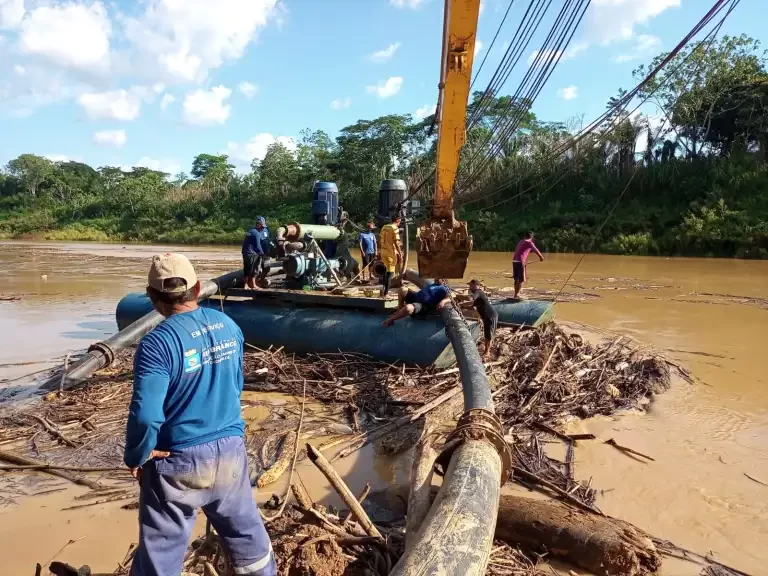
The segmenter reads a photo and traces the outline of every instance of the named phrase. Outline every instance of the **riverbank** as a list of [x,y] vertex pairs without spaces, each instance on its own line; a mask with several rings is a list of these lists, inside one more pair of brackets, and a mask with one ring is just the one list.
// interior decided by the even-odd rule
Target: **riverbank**
[[[251,220],[247,219],[220,221],[213,219],[202,222],[179,222],[175,220],[125,225],[119,218],[86,219],[70,222],[36,223],[37,215],[12,215],[0,213],[0,240],[123,243],[167,243],[187,245],[206,245],[239,246]],[[678,257],[768,259],[767,242],[760,231],[738,242],[721,238],[716,245],[702,241],[685,246],[678,240],[684,232],[690,236],[690,232],[674,227],[658,237],[648,231],[629,234],[602,235],[593,241],[594,227],[574,225],[568,228],[536,225],[530,227],[535,230],[537,243],[545,253],[581,253]],[[475,250],[506,252],[512,252],[522,232],[519,226],[511,226],[508,217],[490,212],[482,212],[466,216],[474,236]],[[304,207],[297,205],[285,215],[267,213],[268,226],[273,230],[300,214]],[[417,239],[412,236],[413,249]],[[350,232],[353,243],[355,233]],[[699,225],[689,220],[690,225]]]
[[[626,257],[595,255],[582,260],[555,308],[558,319],[595,326],[611,340],[622,334],[663,351],[690,368],[698,384],[674,386],[655,400],[643,415],[600,416],[572,422],[566,432],[592,434],[628,446],[656,459],[646,464],[621,455],[612,445],[585,441],[577,450],[574,474],[600,488],[597,504],[603,511],[695,551],[712,549],[718,559],[757,575],[768,562],[768,555],[762,543],[768,536],[767,488],[748,478],[768,479],[768,453],[765,448],[768,425],[768,391],[761,357],[768,332],[768,263],[747,260]],[[217,276],[239,266],[239,250],[225,247],[125,244],[8,242],[0,246],[0,293],[21,295],[20,300],[0,302],[5,329],[0,334],[0,364],[32,364],[0,367],[0,380],[21,378],[11,383],[23,391],[30,383],[24,376],[50,365],[36,363],[74,353],[114,333],[114,308],[124,293],[145,288],[147,263],[153,252],[180,250],[192,259],[203,278]],[[18,506],[0,510],[0,546],[14,562],[25,560],[24,569],[8,571],[25,574],[30,562],[47,560],[72,538],[63,559],[84,564],[100,558],[110,570],[126,553],[125,541],[135,541],[135,513],[117,510],[120,503],[66,512],[69,523],[59,523],[51,514],[72,500],[61,492],[20,501]],[[334,462],[355,492],[371,479],[374,489],[407,478],[407,469],[365,448],[355,455]],[[573,270],[580,257],[554,254],[543,263],[532,263],[524,294],[529,297],[554,297]],[[466,271],[502,293],[511,286],[509,255],[475,251]],[[695,576],[701,570],[693,564],[666,562],[664,576]],[[300,473],[307,486],[320,486],[310,467]],[[311,497],[325,501],[328,491]],[[86,488],[73,487],[74,494],[81,494]]]

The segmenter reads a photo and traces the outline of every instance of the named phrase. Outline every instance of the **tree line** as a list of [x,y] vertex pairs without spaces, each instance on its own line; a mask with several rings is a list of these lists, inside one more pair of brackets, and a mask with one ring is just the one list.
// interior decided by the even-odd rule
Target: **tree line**
[[[521,98],[474,93],[467,112],[473,120],[462,154],[456,193],[457,216],[469,221],[477,250],[511,250],[522,231],[533,228],[545,250],[563,252],[588,250],[608,253],[768,257],[768,78],[766,56],[758,41],[742,35],[694,45],[677,55],[654,79],[642,86],[639,96],[662,112],[654,115],[613,106],[627,93],[622,89],[605,104],[611,113],[598,129],[573,143],[573,136],[584,126],[581,117],[555,122],[538,119],[530,110],[531,103]],[[225,155],[199,154],[193,160],[190,173],[168,174],[146,168],[94,167],[78,162],[54,162],[30,153],[11,160],[0,174],[0,236],[40,236],[53,239],[120,240],[203,243],[237,243],[256,214],[266,214],[270,225],[309,219],[312,184],[317,180],[335,181],[340,188],[340,200],[353,220],[363,221],[375,212],[379,180],[402,177],[413,186],[426,181],[418,196],[428,204],[435,161],[436,132],[433,116],[420,120],[408,115],[389,115],[345,126],[334,139],[321,130],[303,130],[294,151],[275,141],[262,159],[253,161],[248,172],[238,173]],[[633,72],[638,82],[667,55],[662,54]],[[494,135],[514,115],[514,132],[502,138]]]

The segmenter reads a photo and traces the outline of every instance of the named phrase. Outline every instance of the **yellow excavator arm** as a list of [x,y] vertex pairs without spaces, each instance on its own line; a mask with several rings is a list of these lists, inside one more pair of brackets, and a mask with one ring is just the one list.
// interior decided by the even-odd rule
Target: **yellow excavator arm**
[[466,223],[455,220],[453,205],[453,192],[460,153],[466,138],[466,117],[480,4],[480,0],[445,0],[443,43],[439,101],[437,112],[438,133],[436,175],[436,186],[431,217],[418,228],[418,263],[420,276],[436,278],[459,278],[463,276],[472,247],[472,238],[468,232]]

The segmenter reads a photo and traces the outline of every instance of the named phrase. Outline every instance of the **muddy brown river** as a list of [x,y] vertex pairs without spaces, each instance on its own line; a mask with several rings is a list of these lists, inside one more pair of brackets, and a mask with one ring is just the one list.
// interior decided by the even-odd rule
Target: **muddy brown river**
[[[596,503],[608,514],[628,520],[651,533],[754,574],[768,574],[768,343],[768,262],[730,260],[650,258],[589,255],[576,270],[556,306],[556,318],[606,331],[606,337],[624,334],[666,353],[690,369],[697,383],[691,385],[678,381],[668,392],[656,398],[647,414],[632,413],[571,423],[574,430],[594,433],[601,440],[612,438],[656,459],[643,464],[598,441],[578,443],[575,476],[603,490]],[[149,256],[172,247],[161,246],[0,242],[0,403],[10,403],[9,394],[32,386],[32,373],[61,362],[61,358],[115,332],[114,305],[126,292],[143,289]],[[107,519],[119,544],[103,552],[114,566],[135,534],[135,515],[120,510],[111,517],[92,512],[57,518],[58,501],[40,496],[0,511],[0,554],[25,570],[47,559],[40,549],[55,551],[79,533],[73,525],[87,526],[96,519]],[[578,261],[578,255],[550,255],[544,263],[531,263],[527,297],[554,297]],[[239,250],[234,247],[178,247],[194,261],[202,277],[210,277],[239,266]],[[498,288],[511,286],[509,253],[472,253],[467,274]],[[690,563],[666,560],[663,575],[699,574],[700,567]],[[392,466],[371,459],[364,468],[387,482],[393,478]],[[99,524],[81,530],[98,543]],[[94,556],[85,539],[71,546]],[[28,538],[49,540],[53,543],[30,545]]]

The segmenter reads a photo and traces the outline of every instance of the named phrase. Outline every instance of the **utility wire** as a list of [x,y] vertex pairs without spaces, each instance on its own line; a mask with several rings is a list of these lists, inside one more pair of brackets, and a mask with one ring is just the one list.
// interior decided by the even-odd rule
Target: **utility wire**
[[[732,6],[723,17],[717,27],[710,34],[716,33],[724,21],[740,0],[718,0],[713,7],[672,51],[634,88],[617,101],[613,107],[608,110],[578,133],[555,148],[541,164],[554,159],[583,140],[588,135],[594,131],[609,118],[612,118],[611,126],[617,119],[621,119],[621,113],[626,108],[637,93],[665,66],[675,57],[690,40],[696,34],[704,27],[730,2]],[[514,182],[510,182],[500,185],[494,190],[477,197],[469,199],[461,204],[471,204],[486,199],[519,183],[525,177],[521,177]],[[663,83],[651,91],[633,111],[633,113],[641,106],[657,91],[662,87]],[[692,54],[692,51],[676,68],[674,72],[679,69]],[[527,192],[525,191],[515,196],[504,200],[509,201]]]

